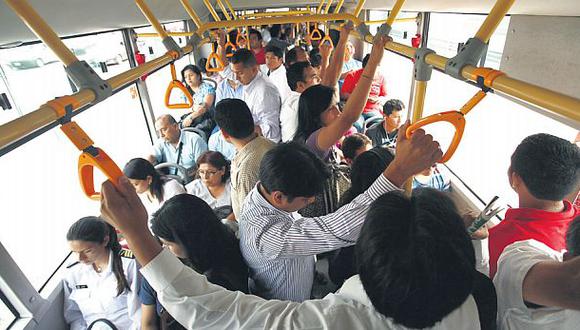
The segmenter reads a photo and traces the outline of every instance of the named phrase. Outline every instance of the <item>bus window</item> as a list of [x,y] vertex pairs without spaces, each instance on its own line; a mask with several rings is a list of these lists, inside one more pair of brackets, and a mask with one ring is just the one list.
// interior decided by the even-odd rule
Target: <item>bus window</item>
[[[390,36],[393,38],[393,41],[409,46],[411,46],[411,40],[417,32],[417,22],[413,20],[406,21],[405,19],[417,18],[418,13],[414,12],[401,12],[397,17],[397,19],[402,21],[397,21],[393,24]],[[388,11],[374,10],[369,10],[369,21],[377,21],[382,20],[386,22],[389,13]],[[373,24],[369,25],[371,33],[375,34],[381,24]]]
[[4,295],[0,292],[0,305],[0,328],[3,329],[8,329],[9,326],[16,320],[16,316],[14,312],[9,308],[7,300],[4,299]]
[[16,105],[12,96],[12,95],[8,89],[7,84],[4,73],[0,66],[0,101],[1,105],[0,110],[0,124],[3,124],[15,119],[22,115],[21,111]]

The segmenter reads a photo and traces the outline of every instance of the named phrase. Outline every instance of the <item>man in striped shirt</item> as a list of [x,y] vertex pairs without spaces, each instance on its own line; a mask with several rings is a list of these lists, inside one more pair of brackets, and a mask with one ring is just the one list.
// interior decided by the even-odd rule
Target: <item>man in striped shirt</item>
[[[259,182],[247,196],[242,208],[240,226],[240,247],[243,255],[250,268],[250,289],[252,293],[267,299],[290,300],[300,302],[310,298],[314,274],[314,255],[355,244],[371,202],[387,192],[399,189],[407,179],[431,166],[442,154],[438,143],[433,141],[432,137],[419,130],[413,134],[412,139],[402,138],[397,146],[396,157],[368,190],[335,212],[322,217],[303,218],[296,212],[314,201],[314,196],[322,190],[322,185],[328,174],[322,161],[302,146],[292,143],[279,145],[265,154],[260,167]],[[406,124],[400,129],[405,130]]]

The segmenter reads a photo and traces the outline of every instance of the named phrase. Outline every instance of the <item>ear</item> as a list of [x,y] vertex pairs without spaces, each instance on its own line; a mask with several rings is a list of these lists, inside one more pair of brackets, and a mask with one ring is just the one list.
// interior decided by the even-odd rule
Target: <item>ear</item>
[[282,192],[278,191],[275,191],[270,194],[274,202],[278,205],[282,204],[283,198],[284,198],[284,194]]
[[[110,238],[110,236],[105,236],[102,243],[102,246],[107,246],[109,242]],[[115,230],[114,228],[111,230]]]
[[149,185],[152,183],[152,176],[147,176],[147,178],[146,179]]
[[224,140],[227,140],[225,141],[230,142],[231,138],[232,137],[228,135],[224,130],[220,128],[220,130],[224,138]]

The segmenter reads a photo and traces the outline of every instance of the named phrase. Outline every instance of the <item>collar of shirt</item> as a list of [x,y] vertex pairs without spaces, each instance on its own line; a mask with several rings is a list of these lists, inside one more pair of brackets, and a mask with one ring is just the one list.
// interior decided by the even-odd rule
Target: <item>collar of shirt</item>
[[337,295],[351,299],[356,301],[367,306],[372,306],[372,303],[369,298],[365,291],[361,281],[359,275],[355,275],[348,279],[347,279],[337,292]]
[[571,219],[576,213],[577,211],[568,200],[564,200],[564,210],[560,212],[551,212],[537,209],[529,208],[511,208],[506,212],[505,219],[516,219],[519,221],[547,221],[551,222],[564,219]]
[[264,75],[263,73],[259,71],[256,76],[248,85],[244,86],[244,93],[248,94],[252,94],[253,90],[254,89],[261,84],[264,80]]
[[232,162],[232,163],[236,164],[240,164],[241,163],[249,156],[253,153],[253,151],[261,147],[264,143],[268,143],[271,142],[271,141],[261,136],[258,136],[252,140],[239,150],[236,151],[234,158]]

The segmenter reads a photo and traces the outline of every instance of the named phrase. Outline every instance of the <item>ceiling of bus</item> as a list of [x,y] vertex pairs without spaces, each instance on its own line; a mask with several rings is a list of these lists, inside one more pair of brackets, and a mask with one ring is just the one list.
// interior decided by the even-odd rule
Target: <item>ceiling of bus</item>
[[[65,36],[148,24],[132,0],[29,0],[29,2],[59,35]],[[457,12],[469,13],[486,13],[494,5],[495,0],[407,0],[403,9],[411,11]],[[510,14],[570,16],[580,16],[580,2],[576,0],[560,0],[556,1],[536,0],[516,0]],[[12,11],[4,1],[0,1],[0,44],[18,41],[29,41],[37,39]],[[152,10],[161,21],[188,19],[178,0],[146,0]],[[272,6],[273,0],[229,0],[237,8],[267,8]],[[381,9],[387,9],[392,7],[394,0],[367,0],[364,8]],[[298,6],[308,4],[315,4],[319,2],[295,0],[276,0],[275,7]],[[195,10],[203,19],[207,20],[208,12],[201,0],[189,0]],[[345,7],[354,6],[356,1],[352,0],[345,0]]]

